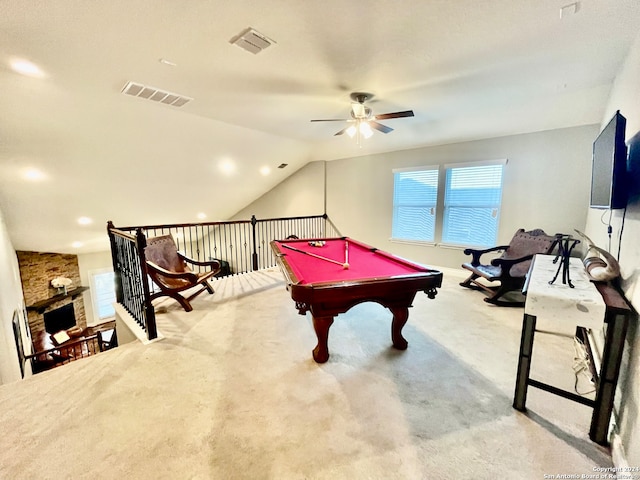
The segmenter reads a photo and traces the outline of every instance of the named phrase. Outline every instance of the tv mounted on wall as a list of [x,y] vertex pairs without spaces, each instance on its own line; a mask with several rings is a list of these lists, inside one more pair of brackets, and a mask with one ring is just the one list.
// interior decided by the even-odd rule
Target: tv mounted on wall
[[618,111],[600,133],[593,144],[592,178],[590,204],[591,208],[612,209],[618,209],[626,207],[628,194],[627,175],[627,151],[625,140],[626,119]]

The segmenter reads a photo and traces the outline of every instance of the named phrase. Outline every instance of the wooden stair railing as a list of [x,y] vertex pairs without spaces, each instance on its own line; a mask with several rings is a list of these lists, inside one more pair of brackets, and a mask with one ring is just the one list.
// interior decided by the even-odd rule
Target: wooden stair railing
[[110,349],[117,345],[117,341],[115,338],[115,331],[109,340],[103,339],[103,332],[99,331],[94,334],[65,342],[57,346],[44,350],[25,355],[25,359],[31,360],[33,373],[38,373],[79,359],[88,357]]
[[112,222],[108,222],[107,228],[111,246],[115,277],[116,299],[145,331],[149,340],[157,337],[154,308],[151,301],[162,290],[149,281],[150,265],[146,260],[145,250],[148,238],[168,235],[172,236],[180,253],[194,261],[193,272],[198,275],[210,270],[209,263],[219,262],[220,270],[215,277],[239,274],[275,266],[277,262],[269,245],[271,240],[285,238],[290,235],[307,238],[338,237],[342,235],[326,214],[321,215],[260,219],[253,216],[248,220],[120,227],[116,228]]

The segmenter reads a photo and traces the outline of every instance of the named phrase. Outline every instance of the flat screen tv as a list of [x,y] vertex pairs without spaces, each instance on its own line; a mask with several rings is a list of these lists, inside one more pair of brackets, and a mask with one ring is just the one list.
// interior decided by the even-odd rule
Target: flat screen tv
[[625,208],[627,201],[627,151],[625,141],[626,118],[618,111],[601,132],[593,144],[592,178],[590,204],[591,208],[612,209],[618,209]]

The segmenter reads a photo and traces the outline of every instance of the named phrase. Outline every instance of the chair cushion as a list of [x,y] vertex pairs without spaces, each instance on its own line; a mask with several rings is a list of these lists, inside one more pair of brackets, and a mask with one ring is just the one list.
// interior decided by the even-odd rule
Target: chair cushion
[[170,235],[167,235],[148,239],[145,251],[146,259],[167,270],[178,273],[189,272],[191,271],[184,261],[178,256],[176,244]]
[[475,266],[470,263],[466,263],[461,265],[466,269],[490,281],[494,281],[499,280],[502,275],[502,271],[501,267],[497,266],[487,265],[477,265]]
[[[554,244],[556,239],[552,236],[546,235],[543,230],[538,229],[527,232],[520,228],[514,235],[507,250],[501,258],[507,258],[514,259],[533,254],[543,254],[548,253],[551,248]],[[525,274],[528,269],[528,265],[524,272]]]

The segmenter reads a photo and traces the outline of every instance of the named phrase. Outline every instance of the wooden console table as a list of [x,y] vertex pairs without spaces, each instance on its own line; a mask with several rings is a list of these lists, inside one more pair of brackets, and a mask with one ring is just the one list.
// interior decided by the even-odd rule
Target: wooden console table
[[[592,283],[587,276],[581,260],[577,258],[570,258],[570,276],[575,289],[557,280],[553,285],[548,284],[559,267],[553,263],[554,255],[536,255],[532,263],[523,292],[526,298],[513,407],[518,410],[525,411],[528,385],[593,408],[589,438],[600,445],[608,445],[608,433],[614,398],[629,320],[632,310],[622,295],[608,283]],[[562,329],[581,327],[601,329],[604,321],[607,327],[602,362],[597,382],[595,401],[530,378],[530,371],[533,349],[534,335],[538,318],[542,321],[555,323]]]

